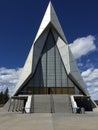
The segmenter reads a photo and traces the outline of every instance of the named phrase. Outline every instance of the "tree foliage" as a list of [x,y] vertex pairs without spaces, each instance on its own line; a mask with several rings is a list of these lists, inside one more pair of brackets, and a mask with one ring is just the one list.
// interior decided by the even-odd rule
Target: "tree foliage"
[[0,95],[0,104],[4,104],[8,101],[9,97],[9,92],[8,87],[3,93],[1,90]]

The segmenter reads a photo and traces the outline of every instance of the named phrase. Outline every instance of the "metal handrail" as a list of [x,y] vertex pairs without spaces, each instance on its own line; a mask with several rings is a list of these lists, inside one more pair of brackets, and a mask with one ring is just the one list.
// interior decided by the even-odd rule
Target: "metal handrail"
[[[34,113],[34,95],[32,95],[31,103],[30,112],[30,113]],[[33,111],[32,112],[32,110],[33,110]]]
[[51,93],[50,97],[51,107],[51,113],[55,113],[54,105],[54,101],[52,93]]
[[9,112],[12,104],[11,99],[12,101],[11,97],[9,100],[10,104],[9,105],[8,112]]

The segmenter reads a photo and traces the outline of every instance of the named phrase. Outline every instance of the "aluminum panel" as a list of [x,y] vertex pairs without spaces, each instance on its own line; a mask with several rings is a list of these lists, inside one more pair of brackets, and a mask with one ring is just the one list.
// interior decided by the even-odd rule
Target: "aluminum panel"
[[36,68],[36,66],[38,62],[41,55],[41,53],[43,49],[47,36],[49,32],[49,30],[47,31],[45,31],[36,42],[34,45],[34,55],[33,53],[34,57],[33,62],[33,67],[32,65],[33,69],[33,74]]

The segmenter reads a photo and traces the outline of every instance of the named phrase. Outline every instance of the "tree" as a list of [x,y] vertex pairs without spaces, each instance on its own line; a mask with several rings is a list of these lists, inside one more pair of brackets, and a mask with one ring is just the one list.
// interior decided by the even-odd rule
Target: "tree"
[[5,104],[9,99],[9,91],[7,87],[6,89],[3,94],[2,90],[0,93],[0,104]]
[[2,90],[0,93],[0,104],[3,104],[4,100],[4,96]]
[[4,103],[6,103],[9,99],[9,91],[7,87],[6,90],[4,92]]

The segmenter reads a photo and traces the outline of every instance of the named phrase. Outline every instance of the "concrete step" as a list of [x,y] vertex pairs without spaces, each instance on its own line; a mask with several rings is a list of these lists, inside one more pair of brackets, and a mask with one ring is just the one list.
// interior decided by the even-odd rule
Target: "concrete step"
[[51,111],[51,109],[50,106],[51,108],[50,103],[50,95],[34,95],[34,113],[50,113]]
[[72,113],[71,102],[69,96],[70,95],[53,95],[54,105],[55,113]]
[[[71,105],[70,96],[68,95],[32,95],[31,103],[30,112],[33,113],[72,113],[72,109]],[[7,111],[14,112],[18,112],[22,111],[22,109],[24,106],[24,100],[12,99],[10,100],[9,101],[5,106],[5,109],[6,107]]]
[[4,106],[4,110],[6,108],[7,111],[12,112],[18,112],[22,111],[23,104],[23,100],[18,100],[10,99],[6,105]]
[[70,96],[68,95],[34,95],[33,98],[31,105],[31,112],[38,113],[72,113],[72,109],[71,105]]

